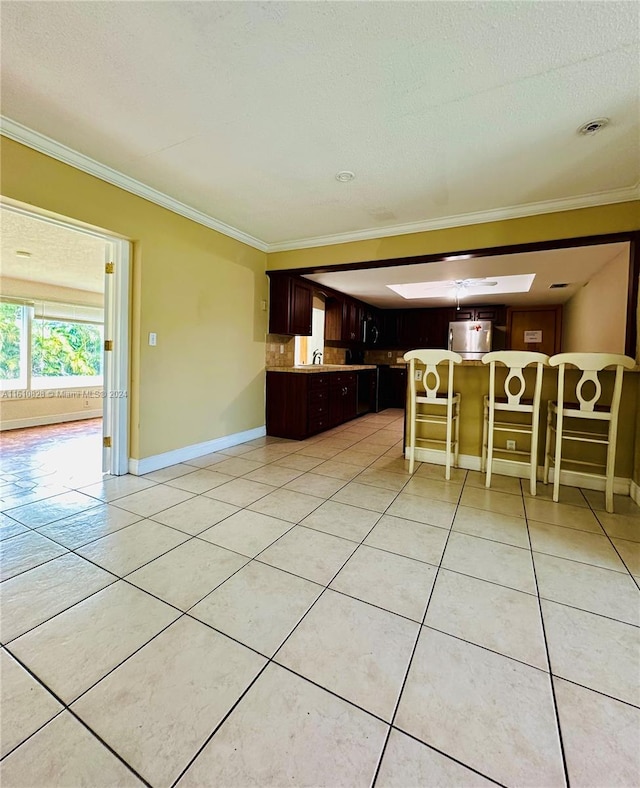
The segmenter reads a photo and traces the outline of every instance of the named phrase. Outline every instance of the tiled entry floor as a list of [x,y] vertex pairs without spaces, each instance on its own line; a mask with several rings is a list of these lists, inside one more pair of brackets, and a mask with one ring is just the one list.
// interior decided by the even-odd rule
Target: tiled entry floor
[[[302,443],[263,439],[138,478],[79,479],[74,473],[37,485],[22,499],[5,497],[0,523],[2,532],[2,786],[13,786],[192,786],[459,786],[563,786],[606,786],[639,784],[640,510],[627,498],[616,498],[616,515],[605,514],[602,494],[564,488],[562,503],[553,505],[543,484],[532,500],[517,480],[494,476],[494,489],[485,491],[481,474],[456,470],[446,483],[442,467],[422,464],[411,478],[401,457],[402,413],[385,410]],[[15,455],[2,480],[11,485],[34,478],[34,467],[15,465]]]

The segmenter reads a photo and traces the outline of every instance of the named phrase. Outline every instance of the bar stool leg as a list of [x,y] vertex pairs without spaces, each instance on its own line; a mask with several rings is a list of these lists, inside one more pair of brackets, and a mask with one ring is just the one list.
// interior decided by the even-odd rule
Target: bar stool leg
[[486,488],[490,488],[492,472],[493,449],[494,443],[494,433],[495,411],[491,403],[489,403],[488,424],[488,437],[487,448],[486,471],[486,480],[485,484]]
[[446,439],[446,466],[445,479],[450,481],[451,473],[451,453],[452,431],[452,420],[453,412],[452,403],[449,399],[447,406]]
[[539,424],[539,413],[534,412],[532,415],[532,429],[531,442],[530,465],[530,493],[532,496],[536,496],[537,490],[537,466],[538,446]]
[[412,395],[410,406],[410,433],[409,444],[410,442],[409,451],[409,469],[411,475],[414,471],[415,461],[416,426],[416,406],[415,399]]
[[563,422],[563,415],[562,411],[559,407],[556,416],[556,439],[555,446],[554,469],[553,502],[559,502],[559,497],[560,478],[561,468],[562,438]]
[[483,474],[486,470],[487,442],[488,409],[487,404],[487,400],[485,396],[484,400],[483,411],[483,434],[482,438],[481,461],[481,471]]
[[455,448],[454,465],[456,468],[459,467],[459,439],[460,419],[459,415],[460,409],[460,397],[458,394],[458,399],[455,406]]
[[550,453],[551,443],[551,436],[552,414],[551,402],[547,402],[547,424],[545,442],[545,449],[543,479],[544,484],[547,485],[549,481]]
[[613,493],[615,466],[615,459],[617,436],[617,421],[610,421],[609,430],[607,451],[606,468],[605,497],[605,507],[607,512],[614,513],[614,502]]

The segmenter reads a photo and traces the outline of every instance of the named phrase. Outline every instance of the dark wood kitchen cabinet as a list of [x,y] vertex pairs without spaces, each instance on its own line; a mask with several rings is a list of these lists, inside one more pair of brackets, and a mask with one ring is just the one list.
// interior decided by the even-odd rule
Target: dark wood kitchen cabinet
[[323,431],[353,418],[357,415],[357,379],[355,373],[341,372],[319,373],[300,373],[268,371],[266,381],[266,422],[267,434],[272,436],[298,440]]
[[344,422],[356,417],[358,397],[357,388],[357,377],[355,373],[330,373],[329,378],[329,418],[330,426],[336,426]]
[[312,322],[313,290],[312,285],[298,278],[280,274],[270,276],[270,300],[269,333],[287,335],[302,335],[310,336],[312,332]]
[[450,316],[449,322],[460,321],[491,321],[499,325],[505,325],[506,319],[506,309],[504,305],[461,305],[459,310],[454,308],[448,310]]
[[449,310],[441,308],[431,308],[429,309],[420,309],[399,311],[397,319],[398,323],[397,334],[398,346],[405,349],[430,348],[447,348]]
[[363,343],[364,306],[360,303],[347,298],[330,297],[325,303],[325,339],[350,345]]

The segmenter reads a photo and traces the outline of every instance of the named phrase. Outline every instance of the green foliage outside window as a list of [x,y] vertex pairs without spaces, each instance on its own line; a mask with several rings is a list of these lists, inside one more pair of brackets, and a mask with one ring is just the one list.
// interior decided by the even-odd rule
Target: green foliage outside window
[[[61,320],[41,319],[31,319],[31,378],[86,377],[100,376],[102,372],[102,326]],[[23,306],[0,301],[0,381],[24,381],[26,355],[22,333],[24,329]]]
[[32,350],[32,376],[37,377],[88,376],[97,376],[101,374],[102,345],[100,328],[96,325],[37,319],[33,321]]
[[8,303],[0,303],[0,380],[17,380],[20,376],[20,338],[22,327],[22,306]]

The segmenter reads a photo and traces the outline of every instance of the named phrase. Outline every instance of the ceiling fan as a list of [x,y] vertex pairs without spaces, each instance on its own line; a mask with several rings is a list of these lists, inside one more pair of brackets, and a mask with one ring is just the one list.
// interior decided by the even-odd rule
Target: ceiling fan
[[425,287],[433,286],[434,287],[450,287],[455,288],[456,310],[460,310],[460,296],[463,295],[465,290],[476,287],[493,287],[498,285],[498,281],[490,280],[486,277],[479,278],[469,278],[453,280],[448,280],[430,283],[425,283]]

